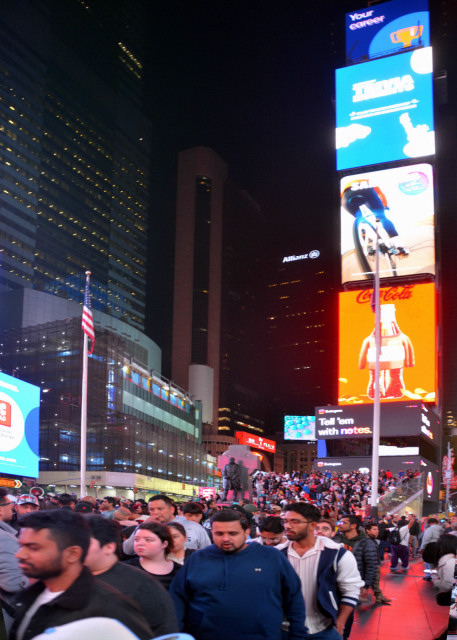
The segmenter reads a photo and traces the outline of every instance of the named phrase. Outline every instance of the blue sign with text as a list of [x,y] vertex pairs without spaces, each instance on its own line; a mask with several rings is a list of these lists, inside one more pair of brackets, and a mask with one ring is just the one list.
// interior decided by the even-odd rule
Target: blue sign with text
[[342,170],[358,167],[434,155],[435,149],[432,79],[432,49],[428,47],[397,55],[374,60],[336,70],[336,131],[337,169]]
[[0,372],[0,473],[37,478],[39,471],[39,424],[40,388]]
[[418,47],[430,47],[430,28],[429,23],[428,0],[394,0],[346,14],[346,58],[348,65],[370,59],[392,54]]

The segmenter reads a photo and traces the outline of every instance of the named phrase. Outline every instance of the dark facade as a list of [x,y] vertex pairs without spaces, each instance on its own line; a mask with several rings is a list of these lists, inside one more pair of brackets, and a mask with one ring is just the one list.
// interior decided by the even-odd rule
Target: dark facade
[[226,165],[214,150],[204,147],[197,147],[179,153],[178,168],[172,363],[172,378],[203,401],[203,420],[206,432],[232,436],[239,430],[263,433],[265,410],[263,316],[262,268],[260,249],[265,231],[265,224],[258,205],[247,193],[237,188],[229,179]]
[[150,149],[150,123],[142,113],[143,71],[142,55],[144,3],[136,2],[29,2],[4,3],[0,20],[0,110],[1,114],[0,143],[2,154],[0,209],[2,264],[0,291],[27,287],[49,292],[69,299],[82,300],[85,269],[92,272],[93,306],[127,322],[140,329],[144,326],[147,222],[149,197]]
[[268,264],[268,281],[266,287],[266,310],[269,387],[269,423],[276,433],[282,428],[284,415],[313,415],[318,404],[331,404],[336,397],[336,374],[337,352],[336,332],[337,303],[335,275],[326,245],[308,246],[305,237],[297,242],[289,242],[285,245],[296,250],[289,253],[277,251]]

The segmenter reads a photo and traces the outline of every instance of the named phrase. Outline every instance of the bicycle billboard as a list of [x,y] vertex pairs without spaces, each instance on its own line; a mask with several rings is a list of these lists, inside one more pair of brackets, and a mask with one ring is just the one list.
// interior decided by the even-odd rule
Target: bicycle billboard
[[435,243],[433,169],[430,164],[418,164],[371,172],[358,173],[341,179],[341,267],[342,283],[374,279],[376,252],[376,219],[378,219],[379,249],[379,270],[381,278],[388,278],[424,274],[435,275]]
[[342,170],[428,156],[435,154],[432,82],[432,47],[426,47],[388,57],[381,58],[336,70],[336,131],[337,169]]
[[[380,288],[381,325],[380,394],[381,402],[405,401],[409,399],[432,403],[436,402],[436,340],[435,287],[433,283],[385,287]],[[374,399],[375,346],[374,331],[375,314],[372,309],[372,289],[343,292],[339,293],[339,364],[338,405],[372,403]]]
[[40,389],[36,386],[0,372],[0,473],[24,476],[34,478],[38,477],[38,461]]
[[386,2],[346,14],[346,63],[351,64],[417,47],[426,47],[430,45],[430,28],[429,23],[428,0],[391,0],[390,2]]

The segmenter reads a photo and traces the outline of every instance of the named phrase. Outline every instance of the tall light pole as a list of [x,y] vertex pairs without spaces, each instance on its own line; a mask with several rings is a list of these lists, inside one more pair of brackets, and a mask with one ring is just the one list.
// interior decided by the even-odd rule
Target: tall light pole
[[378,486],[379,464],[380,421],[380,371],[381,337],[380,306],[380,288],[379,265],[379,235],[378,231],[379,219],[376,219],[375,234],[376,232],[376,246],[375,267],[374,288],[373,293],[375,309],[375,365],[374,388],[373,423],[372,458],[372,472],[371,502],[370,515],[375,518],[378,514]]

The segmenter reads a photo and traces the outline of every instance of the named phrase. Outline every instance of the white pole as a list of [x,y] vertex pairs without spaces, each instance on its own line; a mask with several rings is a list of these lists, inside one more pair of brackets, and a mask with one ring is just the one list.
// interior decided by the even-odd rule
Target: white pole
[[449,516],[449,511],[450,489],[450,485],[452,472],[451,454],[452,452],[449,441],[447,447],[447,453],[448,461],[447,468],[445,472],[446,495],[445,506],[445,513],[447,519]]
[[373,410],[373,432],[372,455],[372,468],[371,507],[370,511],[372,516],[376,517],[378,513],[377,503],[378,499],[379,452],[380,430],[380,366],[381,344],[380,309],[380,289],[379,266],[379,241],[378,226],[379,220],[376,220],[376,254],[375,269],[374,288],[375,310],[375,373],[374,386],[375,392]]
[[[85,332],[83,335],[83,358],[82,381],[81,410],[80,459],[80,499],[86,495],[86,479],[87,435],[87,392],[88,370],[88,337]],[[88,286],[90,278],[90,272],[86,272],[86,286]]]

